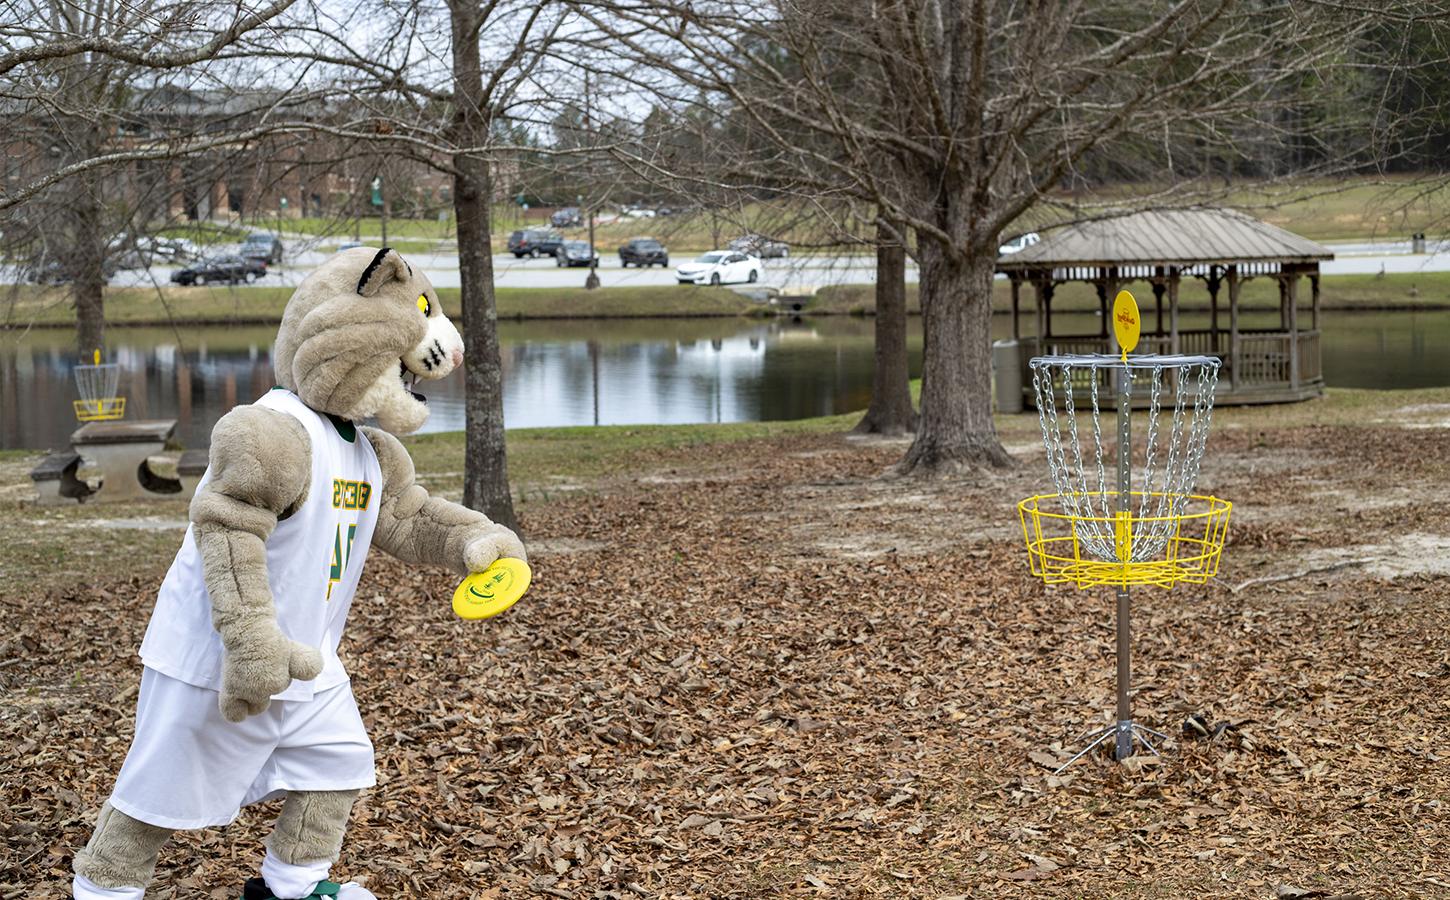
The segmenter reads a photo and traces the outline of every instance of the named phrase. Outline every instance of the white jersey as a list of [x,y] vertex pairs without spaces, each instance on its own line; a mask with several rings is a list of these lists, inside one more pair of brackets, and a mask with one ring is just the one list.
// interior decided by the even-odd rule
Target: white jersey
[[[312,469],[310,490],[300,508],[279,523],[265,543],[267,572],[280,628],[291,639],[319,649],[325,662],[319,677],[309,683],[296,680],[273,700],[302,700],[349,680],[336,652],[370,544],[381,499],[382,478],[375,452],[369,440],[348,423],[337,424],[306,406],[294,393],[276,388],[254,404],[293,416],[304,426],[310,440]],[[156,605],[139,652],[144,665],[188,684],[220,691],[222,682],[222,643],[212,624],[212,610],[193,527],[188,527],[182,546],[159,591]]]

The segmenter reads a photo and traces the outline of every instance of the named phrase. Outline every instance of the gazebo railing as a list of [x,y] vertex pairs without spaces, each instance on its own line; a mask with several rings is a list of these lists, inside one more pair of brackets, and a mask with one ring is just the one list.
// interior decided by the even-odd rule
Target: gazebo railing
[[[1212,355],[1223,359],[1223,369],[1220,375],[1219,393],[1227,400],[1234,390],[1250,393],[1268,388],[1294,388],[1290,360],[1291,347],[1297,345],[1298,388],[1321,383],[1320,334],[1317,330],[1299,331],[1295,342],[1287,331],[1240,330],[1237,356],[1230,350],[1231,332],[1223,329],[1180,330],[1177,352],[1188,355]],[[1031,392],[1032,374],[1028,362],[1034,356],[1048,354],[1092,354],[1113,352],[1110,340],[1097,336],[1053,336],[1042,342],[1033,336],[1020,339],[1019,361],[1025,394]],[[1136,353],[1167,354],[1173,352],[1171,335],[1142,335]],[[1074,372],[1074,383],[1079,390],[1088,391],[1090,371],[1084,371],[1078,384],[1078,373]]]
[[1321,340],[1319,330],[1298,332],[1297,349],[1299,360],[1299,376],[1301,383],[1322,381],[1323,377],[1321,357]]

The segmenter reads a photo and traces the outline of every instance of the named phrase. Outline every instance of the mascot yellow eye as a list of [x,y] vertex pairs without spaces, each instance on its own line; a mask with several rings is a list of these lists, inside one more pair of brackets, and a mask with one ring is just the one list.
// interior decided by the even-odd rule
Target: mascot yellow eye
[[417,300],[417,308],[423,313],[425,317],[429,315],[431,310],[431,305],[426,295],[420,294]]

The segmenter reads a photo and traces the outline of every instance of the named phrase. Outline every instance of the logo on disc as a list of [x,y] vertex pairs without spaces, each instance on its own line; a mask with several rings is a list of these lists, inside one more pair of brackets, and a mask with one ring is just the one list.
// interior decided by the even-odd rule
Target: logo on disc
[[1112,313],[1114,332],[1124,357],[1136,348],[1139,340],[1141,323],[1138,306],[1131,292],[1124,290],[1118,293],[1114,301]]
[[504,611],[513,605],[526,592],[531,580],[531,572],[524,560],[513,558],[501,558],[482,572],[471,574],[460,583],[453,596],[452,608],[459,617],[471,620],[488,618]]

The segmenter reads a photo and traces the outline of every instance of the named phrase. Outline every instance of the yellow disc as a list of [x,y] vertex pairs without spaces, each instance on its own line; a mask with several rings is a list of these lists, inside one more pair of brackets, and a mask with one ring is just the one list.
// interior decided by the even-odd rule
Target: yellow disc
[[482,572],[474,573],[463,580],[455,591],[452,601],[453,611],[461,618],[469,620],[487,619],[506,610],[519,600],[529,587],[531,580],[531,570],[525,561],[515,558],[500,558]]
[[1114,301],[1112,313],[1114,331],[1118,342],[1124,356],[1135,349],[1138,343],[1140,334],[1140,315],[1135,299],[1129,291],[1123,290],[1118,293]]

